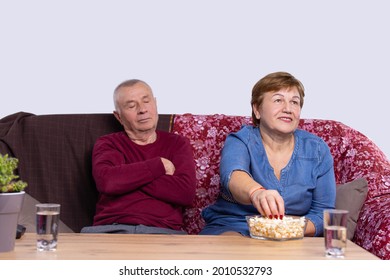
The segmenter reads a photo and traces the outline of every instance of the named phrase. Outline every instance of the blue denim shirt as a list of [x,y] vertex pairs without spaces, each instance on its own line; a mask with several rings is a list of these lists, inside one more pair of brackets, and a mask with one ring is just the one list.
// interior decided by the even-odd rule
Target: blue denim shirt
[[226,231],[236,231],[249,236],[245,216],[259,214],[257,210],[251,205],[243,205],[235,201],[228,187],[229,181],[233,171],[238,170],[245,171],[256,181],[267,189],[277,190],[285,201],[285,215],[303,216],[312,221],[316,229],[315,236],[323,236],[323,209],[335,208],[336,185],[333,166],[333,159],[328,146],[322,139],[306,131],[298,130],[294,131],[295,141],[295,147],[289,163],[281,171],[280,180],[275,176],[274,171],[268,160],[262,141],[258,127],[245,126],[239,131],[228,135],[222,151],[220,167],[221,187],[221,194],[216,203],[203,210],[202,214],[207,224],[201,234],[219,234]]

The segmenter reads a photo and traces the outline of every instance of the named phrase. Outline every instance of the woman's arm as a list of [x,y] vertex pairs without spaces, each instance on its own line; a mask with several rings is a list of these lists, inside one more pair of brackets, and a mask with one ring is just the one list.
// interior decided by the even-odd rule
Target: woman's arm
[[266,190],[266,186],[263,186],[254,180],[250,174],[251,156],[249,153],[247,144],[244,137],[238,137],[234,134],[230,134],[227,138],[222,152],[220,169],[222,190],[224,195],[242,204],[252,204],[263,216],[270,217],[280,217],[284,215],[284,202],[279,193],[275,190]]
[[283,199],[280,195],[276,190],[268,190],[252,179],[246,172],[237,170],[233,172],[229,184],[229,188],[235,200],[240,203],[245,204],[252,204],[264,217],[273,218],[282,218],[285,212]]

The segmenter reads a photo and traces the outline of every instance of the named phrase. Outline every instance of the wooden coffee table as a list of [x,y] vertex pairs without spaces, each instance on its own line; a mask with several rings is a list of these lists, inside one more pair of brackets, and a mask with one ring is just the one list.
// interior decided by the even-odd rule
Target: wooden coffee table
[[[176,235],[100,234],[84,234],[72,233],[59,235],[57,251],[53,252],[37,252],[36,247],[36,236],[32,233],[27,233],[16,242],[14,251],[4,253],[0,253],[0,259],[11,260],[49,260],[53,259],[60,260],[230,260],[324,260],[328,259],[324,254],[324,238],[314,238],[306,237],[301,240],[283,241],[268,241],[252,239],[247,237],[233,236]],[[348,240],[345,260],[374,260],[379,258]]]

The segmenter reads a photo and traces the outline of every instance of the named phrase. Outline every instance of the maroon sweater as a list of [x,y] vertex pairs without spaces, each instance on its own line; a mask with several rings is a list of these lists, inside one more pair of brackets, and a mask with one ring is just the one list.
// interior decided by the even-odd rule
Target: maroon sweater
[[[182,229],[183,221],[183,207],[191,205],[195,194],[196,179],[194,162],[192,150],[187,138],[175,134],[157,130],[157,139],[154,143],[146,145],[138,145],[129,139],[125,131],[102,136],[96,141],[93,151],[93,174],[99,194],[94,221],[94,225],[104,225],[116,223],[135,225],[141,224],[178,230]],[[165,175],[165,170],[160,157],[168,158],[176,166],[174,175]]]

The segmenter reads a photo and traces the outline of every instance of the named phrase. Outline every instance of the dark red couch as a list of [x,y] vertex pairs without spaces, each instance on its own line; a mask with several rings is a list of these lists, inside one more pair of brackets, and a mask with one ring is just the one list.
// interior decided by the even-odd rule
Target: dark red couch
[[[56,202],[61,204],[61,219],[72,231],[79,232],[82,227],[92,223],[97,195],[91,172],[91,152],[95,141],[99,136],[123,129],[111,114],[34,115],[29,113],[20,112],[6,117],[0,120],[0,153],[7,153],[20,159],[19,176],[30,184],[25,191],[39,202]],[[338,185],[364,177],[368,183],[368,193],[359,215],[355,234],[352,241],[383,259],[390,259],[390,164],[385,156],[372,141],[357,131],[339,122],[327,120],[308,120],[301,120],[300,127],[321,137],[327,142],[334,157],[335,172]],[[188,137],[193,147],[198,182],[194,206],[185,210],[185,230],[191,234],[197,234],[205,224],[200,215],[202,209],[215,201],[219,193],[219,168],[220,152],[227,134],[239,129],[241,125],[250,123],[250,118],[245,116],[207,115],[167,115],[160,115],[159,129],[181,134]]]

